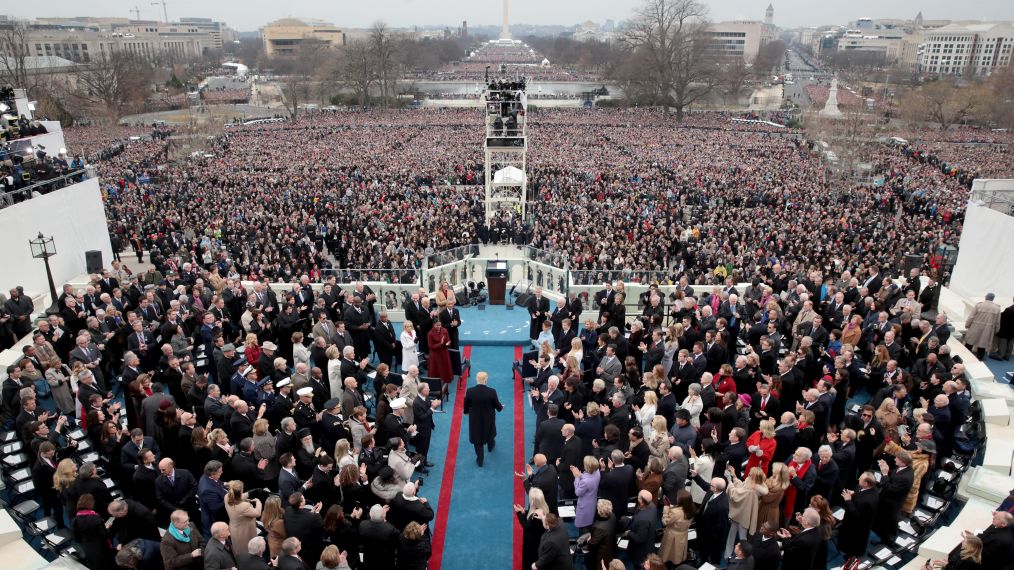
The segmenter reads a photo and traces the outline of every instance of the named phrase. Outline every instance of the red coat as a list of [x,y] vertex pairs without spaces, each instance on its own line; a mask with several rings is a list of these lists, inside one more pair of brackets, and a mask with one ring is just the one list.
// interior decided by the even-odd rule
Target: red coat
[[747,447],[758,446],[762,450],[763,455],[759,457],[752,453],[749,455],[748,462],[743,474],[748,474],[753,467],[760,467],[763,472],[767,475],[776,447],[776,440],[773,438],[764,438],[759,430],[750,435],[746,443]]
[[448,342],[450,342],[450,338],[446,329],[442,328],[438,329],[434,328],[429,331],[427,335],[428,346],[430,350],[428,364],[428,376],[439,378],[444,382],[450,382],[453,378],[453,370],[451,364]]

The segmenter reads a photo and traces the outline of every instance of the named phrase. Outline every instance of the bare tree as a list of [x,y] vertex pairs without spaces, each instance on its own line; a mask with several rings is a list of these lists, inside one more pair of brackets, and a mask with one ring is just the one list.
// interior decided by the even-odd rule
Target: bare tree
[[24,21],[12,20],[0,25],[0,79],[4,84],[25,89],[29,97],[34,97],[39,75],[34,73],[31,67],[31,53],[27,39],[28,27]]
[[695,0],[645,0],[644,4],[638,9],[622,41],[628,49],[629,57],[646,66],[650,73],[648,80],[655,85],[654,89],[667,115],[673,107],[680,121],[687,108],[710,93],[716,82],[716,69],[714,57],[707,51],[711,40],[706,6]]
[[971,115],[975,108],[979,90],[973,86],[960,87],[948,79],[939,79],[928,83],[909,93],[904,103],[905,108],[909,117],[916,120],[938,123],[942,129],[946,130],[952,125],[960,122]]
[[369,47],[376,70],[377,79],[380,87],[381,96],[386,107],[387,98],[394,95],[400,62],[399,61],[398,43],[386,24],[382,21],[378,21],[372,26],[369,42]]
[[153,67],[140,57],[123,51],[113,53],[101,61],[94,62],[79,74],[77,88],[73,94],[76,98],[97,113],[104,114],[112,120],[118,119],[130,109],[142,102],[149,90],[153,74]]
[[741,57],[735,57],[721,63],[718,79],[723,95],[735,104],[746,89],[747,81],[751,75],[751,71],[746,65]]
[[283,76],[281,87],[285,107],[292,119],[296,118],[300,107],[314,98],[314,86],[315,80],[327,66],[328,59],[333,59],[335,54],[326,42],[305,40],[300,44],[298,54],[294,57],[280,57],[275,59],[272,64],[276,71]]
[[341,83],[352,88],[359,100],[360,105],[364,106],[368,104],[371,89],[378,83],[379,79],[374,59],[374,53],[369,43],[364,40],[353,40],[347,44],[343,50],[343,57],[338,67],[338,75]]

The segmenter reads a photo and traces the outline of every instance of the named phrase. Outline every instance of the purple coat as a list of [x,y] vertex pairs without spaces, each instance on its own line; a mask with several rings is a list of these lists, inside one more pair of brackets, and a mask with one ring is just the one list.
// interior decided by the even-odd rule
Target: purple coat
[[596,516],[597,500],[597,495],[600,478],[600,472],[596,470],[593,474],[583,473],[574,481],[575,493],[577,497],[575,526],[579,528],[591,526],[594,522]]

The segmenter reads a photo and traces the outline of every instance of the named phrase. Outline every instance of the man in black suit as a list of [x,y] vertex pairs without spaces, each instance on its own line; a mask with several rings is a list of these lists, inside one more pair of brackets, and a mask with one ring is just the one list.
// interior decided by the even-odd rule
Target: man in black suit
[[419,384],[419,394],[412,403],[413,421],[416,431],[413,443],[416,453],[422,456],[423,468],[432,467],[432,463],[428,461],[428,454],[432,432],[435,427],[433,416],[433,409],[440,405],[440,400],[429,400],[430,388],[429,383],[423,382]]
[[816,315],[811,322],[801,324],[798,329],[802,337],[811,337],[813,350],[819,352],[819,350],[826,347],[829,339],[828,331],[823,326],[823,317]]
[[304,491],[307,487],[306,482],[299,477],[295,470],[296,460],[293,453],[287,452],[280,456],[279,461],[281,468],[279,472],[278,485],[280,497],[283,503],[287,503],[291,495]]
[[121,544],[127,544],[135,539],[144,539],[154,541],[160,541],[159,530],[152,512],[144,505],[136,501],[128,499],[118,499],[111,502],[108,508],[108,513],[114,519],[111,530]]
[[142,449],[151,449],[157,458],[159,454],[159,448],[155,439],[150,436],[146,436],[140,428],[136,428],[130,431],[130,440],[122,446],[120,457],[120,466],[124,477],[131,477],[139,462],[138,452]]
[[643,349],[644,351],[644,370],[647,372],[654,370],[654,366],[661,364],[665,354],[665,348],[661,336],[661,331],[657,329],[651,332],[651,340],[650,344],[645,344]]
[[477,385],[472,387],[467,390],[464,398],[463,413],[469,416],[469,441],[473,444],[476,454],[476,462],[481,468],[484,460],[484,445],[489,452],[494,450],[496,433],[495,413],[503,410],[503,406],[499,401],[496,391],[488,386],[488,373],[481,371],[476,376]]
[[[977,535],[982,542],[982,568],[1005,568],[1009,566],[1010,552],[1012,542],[1011,527],[1014,522],[1014,516],[1010,512],[998,510],[992,514],[991,525]],[[961,533],[965,539],[973,535],[971,531],[965,530]]]
[[131,475],[130,483],[131,497],[136,501],[144,505],[152,505],[151,510],[155,511],[157,522],[167,525],[171,514],[158,506],[156,487],[156,482],[160,474],[157,467],[154,453],[150,450],[142,449],[138,455],[138,465]]
[[810,490],[810,496],[820,495],[830,501],[832,500],[834,491],[839,475],[838,465],[833,460],[833,449],[828,445],[822,445],[818,450],[818,461],[813,465],[816,469],[816,477],[813,485]]
[[690,472],[692,480],[706,492],[701,504],[701,508],[696,515],[699,549],[702,561],[717,564],[721,559],[729,529],[729,504],[726,489],[726,480],[721,477],[714,477],[709,484],[692,468]]
[[567,530],[560,519],[556,514],[549,513],[542,517],[545,530],[540,540],[538,551],[538,558],[532,567],[538,569],[546,568],[559,569],[567,569],[572,568],[572,557]]
[[[247,543],[247,553],[241,554],[237,557],[237,570],[271,570],[272,568],[263,556],[266,549],[266,542],[264,537],[256,536]],[[279,560],[279,565],[282,561],[283,560]]]
[[758,531],[751,537],[749,542],[753,550],[754,566],[754,570],[778,570],[781,554],[780,544],[777,539],[776,530],[769,522],[764,522]]
[[726,349],[715,337],[714,331],[708,330],[705,335],[705,355],[707,360],[706,371],[713,374],[717,374],[721,365],[728,363],[728,353]]
[[869,535],[877,511],[879,500],[879,492],[876,486],[876,481],[871,473],[866,472],[860,476],[857,490],[847,489],[841,493],[844,500],[844,514],[839,531],[838,542],[838,548],[844,557],[861,557],[868,551]]
[[608,469],[601,477],[598,490],[598,497],[610,501],[614,518],[619,518],[627,513],[627,500],[634,495],[636,488],[636,474],[633,466],[625,464],[624,452],[614,449],[610,454],[607,464]]
[[373,340],[375,350],[378,356],[379,361],[386,364],[391,368],[394,364],[397,336],[386,312],[382,312],[379,316],[379,321],[374,330]]
[[793,536],[787,529],[781,529],[778,534],[782,540],[783,550],[783,558],[782,567],[787,569],[806,568],[824,566],[824,562],[815,560],[821,540],[820,532],[817,528],[820,523],[819,513],[812,508],[806,508],[799,519],[803,529],[797,534]]
[[534,296],[529,299],[528,307],[528,311],[530,315],[530,333],[529,335],[532,340],[536,339],[542,329],[542,324],[550,315],[549,304],[549,300],[542,295],[543,292],[541,287],[536,287]]
[[517,472],[514,474],[522,480],[527,494],[533,487],[541,489],[552,514],[558,514],[558,480],[556,466],[549,462],[544,454],[536,453],[533,459],[533,465],[526,465],[526,473]]
[[228,523],[219,521],[212,524],[210,530],[211,538],[208,542],[203,552],[204,566],[205,570],[229,570],[236,567],[237,563],[231,540],[231,535],[230,528]]
[[[91,494],[95,501],[95,512],[104,513],[113,499],[107,487],[97,473],[95,464],[87,461],[78,469],[78,476],[76,480],[65,493],[68,505],[76,505],[79,498],[85,494]],[[71,508],[72,518],[76,515],[76,508]]]
[[891,473],[888,463],[883,459],[877,463],[882,476],[879,484],[880,490],[880,499],[877,512],[879,516],[874,521],[873,530],[878,536],[882,544],[893,545],[897,534],[897,525],[904,517],[902,507],[914,483],[914,472],[911,467],[912,459],[910,454],[905,451],[898,451],[894,457],[895,470]]
[[323,529],[323,521],[319,513],[322,504],[318,503],[311,508],[306,508],[306,500],[301,492],[294,492],[289,496],[287,508],[283,516],[285,530],[287,537],[299,537],[302,547],[298,550],[300,557],[306,560],[319,560],[320,554],[323,549],[322,539]]
[[571,349],[571,344],[573,339],[577,338],[577,331],[571,327],[571,318],[564,318],[561,322],[559,334],[555,334],[555,344],[557,351],[557,357],[562,360],[568,355]]
[[456,309],[454,296],[450,296],[447,300],[445,307],[439,314],[438,318],[445,329],[447,329],[451,344],[449,349],[459,349],[459,330],[461,323],[461,319],[460,312]]
[[559,409],[557,405],[552,403],[545,406],[546,412],[548,417],[539,424],[536,430],[534,441],[534,449],[536,453],[543,454],[549,462],[555,465],[557,459],[560,457],[564,443],[564,438],[562,433],[562,429],[566,422],[558,417],[557,418]]
[[560,479],[561,491],[563,498],[575,498],[574,476],[571,470],[572,466],[583,470],[582,440],[575,435],[575,427],[571,424],[565,424],[561,429],[564,438],[564,442],[560,456],[556,462],[557,471]]
[[175,470],[175,464],[172,458],[164,458],[159,463],[159,470],[161,474],[157,479],[155,485],[156,498],[158,502],[158,510],[162,513],[171,513],[175,510],[187,511],[193,519],[199,518],[196,502],[197,482],[191,473],[184,469]]
[[56,471],[57,461],[57,448],[52,442],[44,442],[39,446],[38,458],[32,469],[32,479],[35,490],[42,502],[44,516],[49,515],[53,516],[58,528],[65,528],[63,513],[63,505],[57,492],[54,487],[54,481],[53,477]]
[[392,524],[386,520],[389,507],[383,507],[374,504],[369,513],[369,520],[365,520],[360,523],[359,532],[362,542],[364,568],[372,569],[393,568],[399,533],[398,529]]
[[773,418],[777,420],[780,416],[780,401],[770,394],[770,385],[766,383],[758,383],[756,392],[751,396],[750,417],[749,431],[752,433],[758,429],[761,421],[766,419]]
[[536,418],[537,426],[548,418],[548,406],[553,405],[557,406],[557,411],[562,406],[566,398],[565,394],[559,387],[559,376],[553,375],[549,377],[545,390],[541,391],[537,388],[533,388],[530,393],[532,403],[536,413]]
[[417,496],[419,481],[405,484],[402,492],[395,496],[391,503],[391,509],[388,515],[388,520],[397,528],[404,528],[408,523],[413,522],[423,525],[430,523],[434,518],[434,513],[433,509],[426,499]]
[[372,318],[368,310],[362,306],[362,298],[358,296],[353,296],[351,305],[347,306],[344,316],[344,322],[352,337],[356,354],[364,356],[368,356],[371,352],[370,343],[371,336],[370,329],[372,322]]
[[653,501],[653,496],[651,492],[644,490],[637,494],[637,509],[630,521],[627,534],[628,542],[627,554],[636,568],[640,567],[649,554],[654,552],[655,533],[656,506]]

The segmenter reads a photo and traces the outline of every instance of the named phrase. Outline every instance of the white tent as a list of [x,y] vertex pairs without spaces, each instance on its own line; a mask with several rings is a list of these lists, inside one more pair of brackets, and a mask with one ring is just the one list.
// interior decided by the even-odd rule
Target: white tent
[[508,166],[495,172],[493,182],[496,184],[520,185],[525,183],[526,179],[525,173],[519,168],[512,166]]

